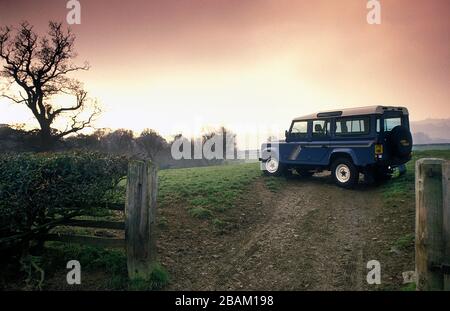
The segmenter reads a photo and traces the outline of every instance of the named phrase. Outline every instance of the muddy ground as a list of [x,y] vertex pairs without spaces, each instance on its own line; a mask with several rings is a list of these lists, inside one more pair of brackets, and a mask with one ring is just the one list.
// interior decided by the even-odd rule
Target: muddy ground
[[[159,260],[170,272],[170,282],[166,290],[360,290],[403,289],[401,272],[414,269],[414,249],[408,246],[403,249],[396,248],[396,241],[414,230],[414,202],[405,201],[399,206],[388,206],[384,204],[382,191],[379,187],[360,185],[354,190],[341,189],[333,184],[330,176],[323,175],[305,179],[289,179],[278,192],[269,192],[262,178],[249,188],[248,194],[239,201],[236,207],[224,213],[230,224],[224,231],[212,229],[211,220],[200,220],[190,217],[183,206],[166,207],[158,212],[167,220],[167,225],[159,229],[158,246]],[[368,261],[374,259],[381,263],[382,285],[368,285],[366,279]]]

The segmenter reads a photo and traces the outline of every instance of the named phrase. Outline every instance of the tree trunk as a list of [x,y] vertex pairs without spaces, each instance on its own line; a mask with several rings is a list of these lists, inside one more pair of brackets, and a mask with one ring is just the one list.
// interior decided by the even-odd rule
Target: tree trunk
[[41,124],[41,129],[39,135],[39,141],[38,150],[42,152],[49,151],[51,151],[54,147],[56,140],[54,136],[52,135],[50,126],[46,124]]

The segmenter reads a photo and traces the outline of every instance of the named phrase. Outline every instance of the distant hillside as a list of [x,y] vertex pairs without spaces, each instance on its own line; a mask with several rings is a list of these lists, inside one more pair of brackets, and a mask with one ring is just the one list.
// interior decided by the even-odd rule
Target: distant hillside
[[450,118],[445,119],[429,119],[418,121],[411,122],[411,131],[413,135],[414,144],[427,144],[446,143],[450,143]]

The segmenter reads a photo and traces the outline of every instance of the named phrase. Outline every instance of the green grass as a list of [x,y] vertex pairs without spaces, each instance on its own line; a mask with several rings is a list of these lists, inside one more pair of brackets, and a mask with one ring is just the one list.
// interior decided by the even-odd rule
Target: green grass
[[394,242],[394,245],[397,249],[402,250],[409,248],[414,246],[415,235],[412,233],[408,234],[407,234],[401,237]]
[[213,225],[219,230],[223,229],[226,225],[227,224],[226,222],[221,220],[217,218],[216,218],[212,220]]
[[[184,206],[192,217],[200,219],[218,219],[216,214],[219,214],[233,207],[237,204],[237,200],[245,194],[249,187],[261,174],[258,163],[242,163],[225,165],[163,170],[158,171],[159,182],[158,189],[158,206],[162,209],[167,206]],[[126,179],[123,179],[118,186],[120,195],[116,196],[117,201],[123,201],[125,198],[125,193]],[[280,188],[278,178],[269,178],[267,185],[272,191],[276,191]],[[158,224],[163,228],[167,226],[167,219]],[[215,224],[216,228],[221,226]]]
[[431,157],[436,158],[441,158],[445,159],[450,160],[450,150],[429,150],[425,151],[417,151],[413,152],[413,159],[406,164],[407,170],[406,174],[402,176],[394,176],[394,178],[383,185],[383,191],[385,204],[389,205],[394,207],[409,200],[414,200],[415,192],[415,163],[418,159]]
[[401,291],[416,291],[416,284],[414,283],[410,283],[405,285],[401,288]]
[[154,264],[151,275],[149,280],[137,279],[129,281],[128,280],[127,287],[128,290],[136,290],[140,291],[145,290],[157,290],[162,288],[169,282],[169,277],[167,272],[160,264]]
[[94,271],[102,271],[109,276],[101,285],[106,289],[123,290],[127,289],[132,290],[159,290],[167,284],[169,277],[167,271],[159,264],[154,265],[150,280],[146,281],[142,280],[129,280],[128,278],[126,253],[122,250],[116,250],[86,246],[75,244],[67,244],[56,242],[48,242],[42,261],[46,263],[43,269],[50,272],[55,267],[59,267],[64,266],[70,260],[75,259],[79,261],[83,271],[88,273]]
[[201,218],[209,214],[206,210],[220,212],[232,207],[236,201],[245,191],[252,182],[261,175],[257,162],[248,164],[243,164],[177,169],[163,170],[159,171],[159,188],[158,199],[161,207],[168,206],[182,202],[186,203],[191,210],[191,215]]
[[212,212],[208,209],[201,207],[195,207],[190,209],[189,210],[189,214],[194,217],[196,218],[203,219],[207,219],[212,217]]
[[285,178],[271,176],[269,177],[265,177],[264,180],[266,187],[272,192],[277,192],[282,188],[283,184],[284,183],[286,182]]

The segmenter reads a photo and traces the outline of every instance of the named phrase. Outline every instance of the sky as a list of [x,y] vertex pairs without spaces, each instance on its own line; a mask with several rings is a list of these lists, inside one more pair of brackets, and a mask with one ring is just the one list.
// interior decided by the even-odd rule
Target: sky
[[[408,106],[411,121],[432,118],[450,118],[450,0],[415,1],[409,0],[381,0],[381,25],[367,24],[367,0],[328,1],[274,0],[79,0],[81,7],[81,24],[70,26],[77,37],[75,45],[78,53],[75,63],[90,62],[91,70],[72,76],[82,80],[90,96],[100,101],[103,112],[94,125],[98,128],[127,128],[138,132],[145,128],[154,128],[167,137],[176,133],[197,134],[203,128],[224,125],[252,141],[263,140],[270,134],[278,134],[288,127],[292,118],[318,111],[372,105]],[[33,24],[38,33],[44,33],[50,20],[66,23],[66,0],[0,0],[0,25],[16,25],[25,20]],[[0,98],[0,123],[20,123],[35,124],[28,109]]]

